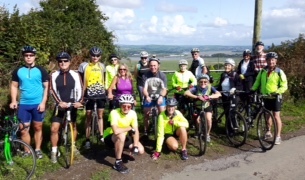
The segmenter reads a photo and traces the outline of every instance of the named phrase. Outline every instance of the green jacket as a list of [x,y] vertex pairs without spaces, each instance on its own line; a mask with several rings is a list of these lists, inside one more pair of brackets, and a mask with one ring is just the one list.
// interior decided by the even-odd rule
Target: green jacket
[[287,78],[284,72],[279,68],[277,68],[270,73],[269,78],[268,75],[268,67],[265,67],[265,68],[261,70],[257,76],[254,84],[251,89],[254,90],[258,90],[256,89],[260,88],[260,93],[264,95],[270,94],[272,93],[283,94],[288,88],[288,83]]

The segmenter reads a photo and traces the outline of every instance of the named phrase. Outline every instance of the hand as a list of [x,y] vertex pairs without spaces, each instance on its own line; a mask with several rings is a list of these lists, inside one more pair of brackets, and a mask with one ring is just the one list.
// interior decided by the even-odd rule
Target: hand
[[181,91],[183,89],[179,86],[177,87],[176,88],[177,91]]
[[132,136],[135,134],[135,128],[134,130],[131,126],[131,130],[128,131],[129,135]]
[[138,155],[139,153],[139,151],[137,146],[134,146],[132,150],[133,155]]
[[194,87],[191,83],[191,85],[189,85],[189,89],[193,88]]
[[236,88],[231,88],[229,92],[230,92],[231,95],[235,94]]
[[239,76],[241,80],[242,78],[242,80],[246,78],[243,76],[245,75],[241,74]]
[[113,95],[112,94],[108,94],[108,99],[112,100],[113,99]]
[[206,101],[205,100],[203,96],[198,96],[198,99],[202,101]]
[[149,104],[151,102],[151,98],[148,96],[147,98],[146,96],[146,100]]
[[163,96],[159,96],[158,101],[158,105],[161,105],[163,102]]
[[59,105],[60,108],[64,109],[68,108],[68,103],[64,102],[60,102]]
[[75,104],[74,102],[74,108],[79,108],[83,106],[80,102],[76,102]]
[[155,160],[156,160],[160,157],[161,153],[157,152],[154,152],[152,155],[152,159]]
[[207,95],[205,95],[203,96],[204,100],[205,101],[209,101],[210,99],[211,98]]
[[44,112],[45,110],[45,103],[40,103],[37,108],[38,111],[40,112]]
[[18,105],[17,102],[11,102],[10,104],[10,108],[13,109],[17,109]]

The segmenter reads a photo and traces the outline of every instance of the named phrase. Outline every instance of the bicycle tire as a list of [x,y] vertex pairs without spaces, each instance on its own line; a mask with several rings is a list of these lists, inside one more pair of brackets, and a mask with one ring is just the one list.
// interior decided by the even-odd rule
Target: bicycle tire
[[154,136],[155,140],[157,140],[158,131],[157,112],[154,110],[153,109],[152,116],[152,121],[154,129],[153,128]]
[[199,155],[201,156],[205,154],[207,147],[207,122],[205,118],[204,113],[201,112],[200,117],[200,119],[198,127],[198,134],[199,150]]
[[[267,151],[267,150],[271,150],[273,147],[274,146],[277,133],[277,128],[275,119],[272,113],[269,111],[265,109],[259,113],[257,123],[257,134],[262,150]],[[267,138],[265,135],[268,130],[270,130],[272,137]],[[268,127],[268,119],[266,118],[267,116],[271,117],[271,127]]]
[[99,135],[99,131],[98,120],[97,115],[93,115],[91,125],[91,133],[93,140],[93,142],[96,142],[98,144],[100,142],[99,137],[100,133]]
[[64,145],[65,153],[65,157],[66,167],[68,168],[73,164],[74,156],[74,146],[73,148],[74,143],[74,139],[73,128],[72,123],[68,123],[67,131],[65,132],[66,136],[66,140]]
[[[0,179],[27,179],[27,180],[31,178],[35,172],[36,168],[36,156],[35,152],[32,147],[23,141],[19,139],[14,139],[10,141],[10,151],[13,165],[11,164],[7,164],[4,153],[4,146],[5,142],[3,141],[0,142],[0,170],[1,174],[0,175]],[[24,150],[25,146],[27,148],[29,152],[25,154]]]
[[[246,121],[242,115],[238,111],[232,110],[230,112],[229,118],[226,122],[225,125],[226,129],[226,133],[227,137],[231,144],[232,144],[236,147],[239,147],[245,144],[247,138],[248,132],[248,126]],[[234,121],[235,119],[235,123]]]

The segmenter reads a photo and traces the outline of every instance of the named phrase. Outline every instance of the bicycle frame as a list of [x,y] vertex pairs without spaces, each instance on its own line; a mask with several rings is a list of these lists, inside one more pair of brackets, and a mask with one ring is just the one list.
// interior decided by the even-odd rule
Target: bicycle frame
[[[4,152],[7,164],[12,165],[13,163],[11,152],[11,140],[16,139],[16,134],[19,129],[18,121],[16,116],[13,117],[13,122],[10,121],[8,115],[5,119],[6,123],[8,123],[10,122],[12,127],[11,128],[7,127],[4,141],[5,143],[4,147]],[[6,125],[10,126],[8,124]],[[11,132],[11,134],[8,133]]]

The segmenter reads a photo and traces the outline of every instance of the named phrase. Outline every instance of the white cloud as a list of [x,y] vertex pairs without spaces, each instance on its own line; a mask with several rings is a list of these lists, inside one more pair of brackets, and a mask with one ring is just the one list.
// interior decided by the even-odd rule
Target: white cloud
[[216,17],[214,21],[214,25],[217,27],[220,27],[228,25],[228,21],[222,18],[218,17]]
[[195,13],[197,12],[197,8],[196,7],[186,6],[178,6],[178,5],[165,2],[162,2],[158,4],[155,9],[156,9],[156,11],[168,13],[179,13],[184,12]]
[[142,1],[140,0],[123,0],[125,1],[121,0],[97,0],[97,3],[98,5],[107,6],[119,8],[128,8],[132,9],[140,7],[142,5]]

